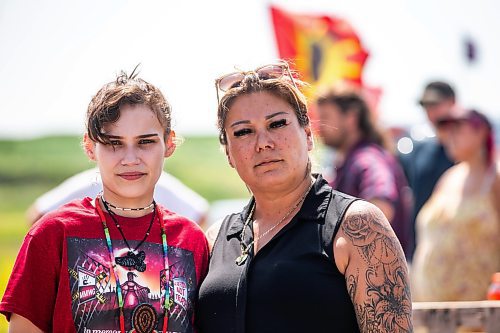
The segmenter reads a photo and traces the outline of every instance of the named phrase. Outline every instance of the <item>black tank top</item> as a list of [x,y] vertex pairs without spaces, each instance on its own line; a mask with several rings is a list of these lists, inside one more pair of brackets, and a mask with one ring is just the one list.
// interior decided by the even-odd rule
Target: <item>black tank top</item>
[[[359,332],[353,305],[348,293],[344,277],[336,267],[333,254],[333,241],[349,205],[356,199],[332,189],[320,175],[317,179],[296,216],[255,255],[252,252],[243,265],[239,266],[234,262],[241,253],[240,237],[244,222],[248,215],[252,202],[240,213],[228,216],[223,222],[211,256],[208,274],[200,288],[197,309],[197,324],[201,333],[236,332],[240,333],[289,332],[340,332],[344,333]],[[247,231],[244,243],[249,244],[253,236]]]

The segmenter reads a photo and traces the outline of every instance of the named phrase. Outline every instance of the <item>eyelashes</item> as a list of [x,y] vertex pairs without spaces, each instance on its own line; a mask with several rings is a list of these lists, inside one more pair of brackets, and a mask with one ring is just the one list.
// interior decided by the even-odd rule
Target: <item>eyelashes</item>
[[143,145],[155,143],[156,142],[155,140],[147,139],[141,139],[139,142],[139,144]]
[[[269,129],[277,129],[288,125],[287,120],[285,119],[282,119],[271,122],[268,126]],[[234,131],[233,134],[234,137],[240,137],[253,133],[254,131],[253,129],[249,127],[250,128],[244,128]]]
[[233,133],[233,134],[235,137],[239,137],[243,136],[247,134],[249,134],[253,131],[247,128],[244,129],[238,130]]
[[273,128],[277,128],[282,127],[287,125],[286,119],[280,119],[282,120],[275,121],[270,124],[270,127]]
[[[156,141],[151,139],[141,139],[136,143],[140,146],[145,146],[156,143]],[[123,144],[121,140],[110,140],[110,141],[108,145],[114,148],[122,146]]]

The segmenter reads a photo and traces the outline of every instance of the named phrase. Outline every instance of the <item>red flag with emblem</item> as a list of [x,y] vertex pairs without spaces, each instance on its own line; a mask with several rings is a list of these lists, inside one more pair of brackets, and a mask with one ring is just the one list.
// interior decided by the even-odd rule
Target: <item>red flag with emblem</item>
[[346,81],[362,88],[365,92],[365,96],[374,111],[381,93],[379,88],[368,87],[363,84],[362,75],[365,62],[369,54],[364,48],[357,34],[349,23],[343,19],[337,17],[299,14],[290,13],[271,5],[271,14],[280,58],[290,61],[292,68],[300,74],[302,80],[312,85],[310,89],[306,89],[305,93],[309,98],[313,97],[319,87],[331,85],[339,81]]

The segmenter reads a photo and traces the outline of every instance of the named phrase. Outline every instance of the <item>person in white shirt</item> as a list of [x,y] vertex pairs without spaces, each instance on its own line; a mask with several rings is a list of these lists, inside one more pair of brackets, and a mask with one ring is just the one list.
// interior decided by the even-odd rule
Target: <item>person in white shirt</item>
[[[81,172],[67,179],[57,186],[37,198],[27,211],[27,220],[30,225],[34,223],[43,215],[74,199],[86,197],[95,197],[98,193],[102,191],[102,181],[97,167]],[[208,202],[202,197],[173,176],[164,171],[161,175],[156,185],[154,193],[154,198],[156,202],[177,213],[184,216],[197,223],[203,225],[209,206]]]

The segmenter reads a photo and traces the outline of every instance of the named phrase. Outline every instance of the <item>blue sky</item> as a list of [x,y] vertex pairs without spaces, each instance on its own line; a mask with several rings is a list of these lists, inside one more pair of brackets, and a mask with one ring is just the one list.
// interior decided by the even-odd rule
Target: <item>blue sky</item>
[[[229,0],[213,1],[141,1],[107,0],[69,1],[3,0],[0,4],[0,92],[1,108],[0,137],[34,137],[47,134],[82,134],[84,114],[90,98],[102,84],[113,79],[121,69],[131,71],[138,62],[142,63],[141,76],[161,88],[173,106],[175,129],[182,135],[215,134],[215,118],[216,100],[213,82],[215,77],[233,70],[235,65],[246,70],[278,58],[268,8],[271,3],[294,12],[329,14],[347,19],[358,32],[365,47],[370,54],[365,67],[364,79],[367,84],[381,87],[384,92],[381,103],[381,119],[385,125],[424,123],[423,114],[415,103],[425,83],[433,79],[446,79],[455,83],[461,104],[476,106],[488,114],[500,117],[500,100],[497,96],[500,85],[500,43],[498,37],[500,30],[500,3],[493,0],[460,1],[442,0],[401,1],[393,0],[365,1],[358,0],[250,1]],[[475,41],[478,49],[478,62],[469,67],[465,60],[462,41],[468,37]]]

